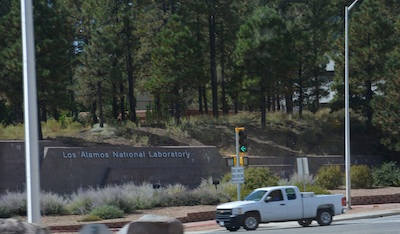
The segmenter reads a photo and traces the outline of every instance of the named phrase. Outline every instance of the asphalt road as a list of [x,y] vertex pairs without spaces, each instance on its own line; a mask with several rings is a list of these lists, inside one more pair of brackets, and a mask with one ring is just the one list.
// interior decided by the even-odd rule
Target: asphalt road
[[297,234],[336,234],[340,233],[351,234],[396,234],[400,233],[400,215],[391,216],[376,218],[372,218],[352,220],[335,221],[329,226],[320,226],[314,221],[310,227],[302,227],[296,222],[273,223],[267,224],[261,224],[257,230],[249,232],[242,228],[235,232],[230,232],[226,230],[220,230],[200,232],[190,232],[193,233],[205,233],[212,234],[235,233],[259,234],[264,233],[281,234],[279,233],[286,234],[290,233]]

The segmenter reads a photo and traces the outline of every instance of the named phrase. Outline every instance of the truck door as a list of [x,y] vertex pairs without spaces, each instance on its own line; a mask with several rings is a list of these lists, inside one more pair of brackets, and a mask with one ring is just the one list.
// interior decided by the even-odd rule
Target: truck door
[[281,189],[276,189],[278,190],[273,190],[267,195],[265,201],[264,199],[264,203],[261,203],[263,207],[260,209],[262,218],[264,222],[273,221],[282,221],[287,220],[287,214],[288,212],[285,200]]
[[286,196],[287,200],[286,205],[288,213],[287,214],[287,219],[290,220],[294,220],[301,219],[303,216],[303,210],[302,199],[301,197],[297,197],[295,190],[292,188],[286,188],[285,191]]

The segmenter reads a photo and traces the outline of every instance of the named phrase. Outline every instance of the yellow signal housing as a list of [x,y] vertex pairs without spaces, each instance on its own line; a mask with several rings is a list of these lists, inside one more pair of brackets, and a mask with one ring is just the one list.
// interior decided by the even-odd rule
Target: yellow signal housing
[[238,133],[240,132],[238,131],[245,130],[245,128],[243,127],[235,127],[235,132]]
[[245,166],[249,165],[249,161],[248,157],[242,156],[240,156],[240,163],[239,161],[240,165]]
[[[230,155],[230,157],[228,158],[226,158],[226,164],[229,166],[236,166],[237,164],[237,159],[236,155]],[[245,166],[249,165],[249,161],[248,157],[242,156],[240,156],[239,159],[239,165],[244,166]]]

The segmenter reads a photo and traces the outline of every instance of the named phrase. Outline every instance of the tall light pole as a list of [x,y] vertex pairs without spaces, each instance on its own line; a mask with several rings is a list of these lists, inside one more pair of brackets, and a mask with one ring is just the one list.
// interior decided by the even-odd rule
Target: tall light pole
[[348,15],[353,6],[357,3],[358,0],[356,0],[349,6],[345,6],[345,160],[346,182],[346,192],[347,208],[351,210],[351,187],[350,170],[351,166],[350,153],[350,128],[349,105],[349,73],[348,62],[349,58],[348,43]]
[[21,0],[21,23],[23,55],[23,72],[24,94],[24,113],[25,135],[26,174],[27,198],[27,214],[29,223],[33,223],[40,224],[41,220],[40,209],[40,187],[39,162],[38,129],[37,93],[36,88],[35,48],[34,42],[33,11],[32,0]]

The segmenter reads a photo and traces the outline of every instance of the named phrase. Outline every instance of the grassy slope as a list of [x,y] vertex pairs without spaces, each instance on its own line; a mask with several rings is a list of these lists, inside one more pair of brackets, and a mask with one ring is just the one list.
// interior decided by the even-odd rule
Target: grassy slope
[[[172,124],[136,126],[132,123],[120,124],[113,127],[106,127],[102,129],[98,127],[90,128],[84,128],[79,124],[70,122],[61,127],[61,124],[55,121],[49,121],[42,126],[44,138],[54,140],[60,140],[68,146],[99,146],[107,144],[114,145],[151,146],[185,145],[189,146],[210,145],[216,146],[223,155],[235,154],[235,138],[234,131],[235,127],[245,127],[248,133],[249,150],[248,154],[260,156],[267,155],[331,155],[344,154],[344,135],[343,118],[340,113],[331,113],[327,111],[322,111],[316,114],[306,113],[301,120],[298,117],[277,113],[267,115],[267,125],[265,129],[261,128],[259,115],[252,113],[246,113],[237,115],[223,116],[216,119],[205,116],[194,117],[182,120],[182,124],[178,127]],[[352,154],[376,154],[375,146],[377,143],[373,136],[363,132],[361,125],[356,123],[352,125]],[[18,126],[0,129],[0,139],[23,139],[23,126]]]

